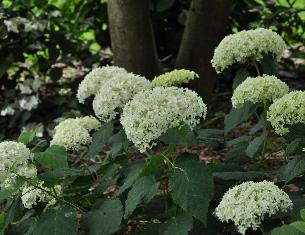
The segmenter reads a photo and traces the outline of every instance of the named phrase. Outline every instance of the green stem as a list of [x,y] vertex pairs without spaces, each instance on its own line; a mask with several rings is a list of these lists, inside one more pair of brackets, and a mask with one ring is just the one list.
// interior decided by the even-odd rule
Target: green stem
[[260,76],[260,73],[259,68],[256,62],[254,62],[254,65],[258,76]]
[[266,142],[265,140],[262,152],[262,157],[264,158],[265,153],[266,149],[266,145],[268,136],[268,127],[267,112],[267,105],[265,101],[263,104],[263,113],[262,113],[264,121],[263,132],[264,135],[266,135]]

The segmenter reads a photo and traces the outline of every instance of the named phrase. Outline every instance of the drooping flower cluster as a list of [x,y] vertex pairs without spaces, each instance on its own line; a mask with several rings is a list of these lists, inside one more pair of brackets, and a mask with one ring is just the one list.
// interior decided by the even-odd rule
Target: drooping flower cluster
[[194,71],[192,71],[184,69],[179,69],[181,70],[174,70],[170,72],[165,73],[153,79],[152,84],[155,87],[159,87],[159,86],[163,87],[167,87],[180,85],[183,84],[188,83],[192,80],[199,77]]
[[294,91],[287,94],[274,102],[270,107],[268,113],[268,119],[278,135],[283,135],[289,132],[289,128],[286,126],[297,124],[305,124],[305,91]]
[[93,95],[97,94],[102,84],[106,82],[107,80],[115,77],[120,74],[127,74],[127,72],[125,69],[114,66],[107,66],[100,68],[96,68],[86,75],[83,81],[80,83],[77,94],[77,97],[80,103],[84,103],[85,99]]
[[30,151],[24,144],[12,141],[5,141],[0,143],[0,185],[3,189],[11,186],[15,183],[17,175],[20,175],[27,178],[33,178],[37,176],[36,168],[29,162],[32,160],[32,155]]
[[109,79],[102,84],[101,84],[100,88],[93,101],[93,108],[96,116],[102,121],[107,122],[115,118],[118,113],[119,113],[117,109],[122,109],[125,104],[134,97],[134,95],[141,91],[146,90],[151,88],[151,84],[146,78],[135,75],[131,73],[126,74],[119,74],[111,79]]
[[33,185],[24,184],[21,189],[21,199],[23,204],[25,208],[30,209],[35,205],[37,205],[37,202],[43,202],[47,203],[47,206],[51,206],[55,204],[57,199],[53,196],[60,197],[62,193],[62,189],[61,185],[56,185],[52,188],[48,188],[44,186],[43,185],[44,181],[39,181],[41,182],[37,183],[36,187],[32,186]]
[[137,146],[142,153],[148,148],[150,148],[156,143],[152,142],[158,138],[170,128],[179,127],[185,124],[191,128],[198,124],[201,117],[205,118],[207,110],[207,108],[200,97],[192,90],[174,87],[156,87],[156,88],[138,93],[135,97],[124,106],[122,115],[121,122],[128,138],[130,140]]
[[266,216],[272,216],[279,212],[285,212],[292,208],[293,204],[288,195],[280,189],[272,182],[265,181],[261,182],[255,182],[249,181],[233,187],[226,192],[215,211],[215,215],[223,222],[233,221],[238,230],[241,234],[245,234],[246,230],[250,228],[257,230]]
[[99,121],[93,117],[87,116],[88,117],[76,118],[70,118],[63,121],[58,124],[55,128],[55,133],[52,140],[50,144],[53,145],[59,145],[64,146],[68,150],[73,150],[77,151],[83,146],[89,144],[92,140],[89,132],[93,130],[97,130],[100,126]]
[[254,78],[249,77],[236,88],[233,95],[231,99],[233,107],[237,108],[241,106],[246,102],[250,102],[255,104],[258,103],[271,102],[283,96],[288,93],[289,87],[283,82],[274,76],[265,75]]
[[253,30],[243,31],[233,34],[227,36],[223,39],[215,50],[214,55],[212,60],[212,64],[215,69],[219,73],[235,63],[244,63],[248,60],[255,61],[259,61],[267,54],[271,54],[275,59],[279,60],[281,57],[285,48],[285,43],[283,39],[276,33],[271,30],[260,28]]

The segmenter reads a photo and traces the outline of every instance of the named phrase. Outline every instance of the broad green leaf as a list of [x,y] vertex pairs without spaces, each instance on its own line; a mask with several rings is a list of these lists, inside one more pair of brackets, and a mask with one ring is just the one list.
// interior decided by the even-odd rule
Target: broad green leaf
[[298,138],[295,139],[286,146],[285,153],[286,156],[290,156],[296,154],[301,153],[303,148],[301,147],[304,146],[305,146],[305,137],[304,135],[304,139]]
[[224,131],[226,135],[230,130],[231,130],[243,122],[247,121],[254,113],[256,110],[256,106],[253,104],[249,102],[247,102],[240,108],[232,108],[230,112],[230,113],[225,116],[224,125],[225,123]]
[[294,227],[296,229],[301,232],[304,232],[305,234],[305,222],[303,221],[296,221],[290,224],[290,226]]
[[92,138],[92,142],[89,147],[88,154],[87,152],[86,157],[90,158],[94,158],[102,149],[108,142],[110,138],[113,134],[114,127],[112,122],[110,122],[102,125],[102,126],[98,131],[93,134]]
[[237,180],[239,181],[244,180],[248,180],[260,178],[264,178],[263,177],[266,173],[267,172],[249,171],[244,171],[246,172],[238,171],[235,171],[231,172],[214,172],[213,175],[216,179],[227,180]]
[[233,81],[232,89],[235,90],[239,84],[240,85],[245,79],[246,81],[247,76],[248,78],[250,74],[249,73],[246,69],[242,68],[240,68],[236,73],[236,74]]
[[46,149],[45,152],[35,154],[35,157],[38,162],[45,167],[49,168],[54,169],[66,168],[68,166],[67,155],[66,149],[62,146],[53,145]]
[[116,198],[117,199],[107,199],[98,201],[92,210],[84,214],[81,221],[81,225],[87,233],[85,234],[94,235],[108,235],[112,234],[118,230],[123,216],[123,210],[122,205],[120,200]]
[[213,197],[214,191],[214,184],[212,175],[209,169],[205,164],[194,161],[186,161],[177,165],[178,168],[175,171],[169,178],[169,190],[171,195],[174,202],[179,205],[182,209],[202,222],[206,223],[208,209],[210,201]]
[[158,0],[157,7],[156,6],[157,12],[161,12],[167,10],[172,7],[175,2],[175,0]]
[[200,129],[196,131],[198,141],[210,146],[214,148],[220,147],[220,146],[224,145],[224,134],[223,130],[215,129]]
[[178,216],[173,218],[166,224],[164,228],[164,233],[163,231],[162,235],[188,235],[191,230],[192,230],[193,226],[193,217],[185,213],[182,214],[178,215]]
[[301,155],[292,160],[289,161],[287,165],[282,166],[278,171],[278,178],[287,182],[291,181],[291,180],[305,172],[305,156],[303,155]]
[[7,213],[6,214],[4,221],[4,224],[2,228],[2,232],[6,231],[5,230],[14,219],[15,215],[16,214],[20,213],[21,208],[22,208],[21,204],[21,200],[20,197],[16,197],[10,206],[10,207]]
[[273,75],[277,76],[278,74],[277,68],[275,62],[275,60],[272,55],[265,55],[263,58],[263,59],[261,63],[264,74]]
[[26,145],[32,142],[36,135],[36,133],[34,132],[22,132],[18,138],[18,142],[20,142]]
[[246,154],[246,150],[250,142],[251,138],[248,136],[243,136],[238,138],[237,138],[228,142],[227,143],[227,151],[225,155],[228,161],[237,163],[241,164],[246,162],[250,159],[249,158]]
[[181,129],[177,128],[172,128],[168,129],[164,134],[163,133],[159,139],[164,143],[168,145],[177,146],[195,146],[197,145],[197,141],[196,137],[194,133],[189,127],[185,125]]
[[1,212],[0,217],[0,231],[2,231],[4,227],[5,222],[6,212],[2,211],[4,212]]
[[63,205],[60,206],[60,207],[49,209],[42,214],[39,219],[33,232],[33,235],[67,235],[65,234],[72,235],[76,235],[78,230],[77,213],[77,211],[73,208],[69,206]]
[[162,164],[164,163],[164,157],[159,155],[151,155],[147,158],[145,166],[143,168],[140,173],[140,176],[146,176],[150,175],[154,173],[160,169],[162,168]]
[[251,134],[249,135],[252,135],[261,130],[261,128],[262,130],[265,124],[265,120],[262,118],[260,118],[258,122],[251,128],[249,133]]
[[300,211],[300,215],[303,221],[305,221],[305,209],[301,209]]
[[249,143],[248,148],[247,146],[246,152],[247,156],[248,156],[253,159],[254,158],[258,156],[261,152],[262,151],[266,141],[266,134],[262,134],[261,136],[257,137]]
[[116,193],[116,196],[118,196],[122,194],[124,192],[129,188],[130,188],[135,181],[139,178],[139,175],[143,168],[143,163],[140,163],[133,165],[128,169],[125,179],[124,184],[120,187]]
[[297,230],[291,226],[287,225],[283,225],[280,227],[276,228],[272,230],[271,235],[301,235],[301,233]]
[[159,182],[156,182],[155,178],[152,176],[146,176],[137,180],[134,184],[130,191],[129,191],[127,199],[125,203],[125,209],[124,218],[127,219],[129,215],[131,215],[134,210],[136,209],[137,205],[141,203],[142,202],[147,203],[157,194],[159,186]]

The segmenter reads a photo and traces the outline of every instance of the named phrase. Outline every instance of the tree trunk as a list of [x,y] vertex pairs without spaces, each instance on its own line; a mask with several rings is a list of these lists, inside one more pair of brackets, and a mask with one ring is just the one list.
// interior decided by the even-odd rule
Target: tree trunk
[[108,13],[111,41],[115,65],[125,68],[127,71],[142,75],[151,78],[157,75],[161,72],[161,65],[158,58],[150,16],[149,7],[149,0],[108,0]]
[[214,69],[211,65],[211,61],[215,47],[216,47],[224,35],[227,24],[231,6],[233,0],[193,0],[188,14],[184,33],[179,52],[177,57],[176,66],[178,68],[184,68],[192,70],[199,74],[200,78],[193,81],[190,86],[208,103],[211,99],[217,77],[217,75]]

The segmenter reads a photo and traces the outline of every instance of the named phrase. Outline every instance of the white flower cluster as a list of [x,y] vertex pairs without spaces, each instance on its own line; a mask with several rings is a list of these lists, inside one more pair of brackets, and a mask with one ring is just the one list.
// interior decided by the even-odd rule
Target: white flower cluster
[[229,35],[225,37],[214,51],[214,55],[212,61],[212,65],[216,70],[219,73],[235,63],[244,63],[248,60],[260,61],[265,54],[271,54],[275,59],[279,60],[281,57],[285,48],[285,43],[283,39],[276,33],[271,30],[266,29],[262,28],[257,28],[259,29],[238,32],[238,33]]
[[18,16],[18,17],[11,18],[7,20],[4,20],[4,24],[6,25],[8,31],[10,32],[19,33],[19,27],[22,26],[25,32],[37,31],[43,31],[45,28],[45,24],[41,22],[33,22],[25,18],[21,17]]
[[175,86],[183,84],[188,83],[192,80],[199,77],[195,72],[189,70],[183,69],[179,69],[181,70],[174,70],[170,72],[165,73],[153,79],[152,84],[155,87],[160,87],[158,86],[164,87]]
[[264,181],[262,182],[255,182],[249,181],[233,187],[226,192],[215,211],[215,215],[223,222],[233,221],[240,234],[245,234],[246,230],[250,228],[257,230],[266,216],[272,216],[279,212],[285,212],[292,208],[293,206],[292,202],[287,194],[276,186],[273,182]]
[[253,78],[249,77],[238,86],[235,90],[231,99],[233,107],[237,108],[242,106],[246,101],[250,102],[254,104],[258,103],[271,102],[283,96],[288,93],[289,87],[283,82],[274,76],[264,75]]
[[96,68],[86,75],[84,79],[80,84],[78,88],[77,97],[80,103],[84,103],[85,99],[86,99],[91,96],[97,94],[102,84],[106,82],[107,80],[115,77],[120,74],[127,74],[127,72],[125,69],[114,66],[107,66],[100,68]]
[[44,181],[40,181],[35,187],[31,185],[25,184],[22,186],[21,191],[21,199],[23,204],[25,208],[30,209],[35,205],[37,205],[37,202],[42,202],[47,203],[47,207],[51,206],[56,204],[56,198],[54,197],[60,197],[62,193],[62,189],[61,185],[56,185],[52,188],[50,188],[43,186]]
[[24,144],[12,141],[5,141],[0,143],[0,187],[5,188],[12,186],[15,182],[17,174],[27,178],[32,178],[37,176],[37,172],[35,167],[29,163],[32,159],[32,155],[30,151]]
[[278,135],[283,135],[289,132],[289,130],[286,126],[297,124],[305,124],[305,91],[294,91],[287,94],[274,102],[270,107],[268,113],[268,119]]
[[76,118],[69,118],[59,123],[55,128],[55,133],[51,142],[50,145],[59,145],[63,146],[68,150],[73,150],[77,151],[83,146],[89,144],[92,140],[89,132],[93,130],[97,130],[101,125],[99,121],[93,117],[87,116],[88,117]]
[[117,109],[122,109],[125,104],[135,96],[138,92],[149,89],[151,88],[151,84],[146,78],[142,77],[129,73],[127,74],[119,74],[113,78],[106,81],[101,85],[99,90],[93,101],[93,108],[96,116],[101,120],[105,122],[110,121],[115,118],[118,113],[119,113]]
[[154,145],[153,141],[160,137],[162,133],[165,133],[168,129],[181,126],[185,124],[192,128],[199,123],[201,117],[205,118],[207,110],[207,108],[200,97],[192,90],[174,87],[157,87],[153,89],[140,92],[130,101],[124,106],[121,121],[123,127],[129,140],[131,140],[140,151],[143,152],[148,148],[150,148]]

